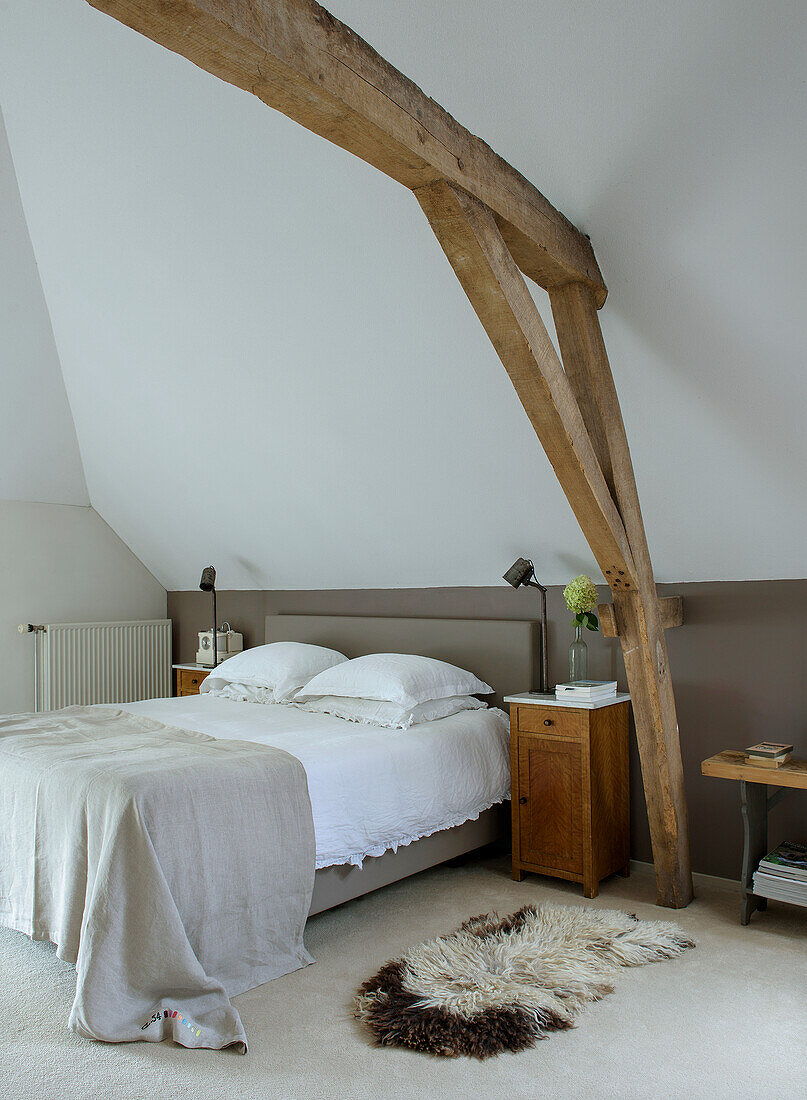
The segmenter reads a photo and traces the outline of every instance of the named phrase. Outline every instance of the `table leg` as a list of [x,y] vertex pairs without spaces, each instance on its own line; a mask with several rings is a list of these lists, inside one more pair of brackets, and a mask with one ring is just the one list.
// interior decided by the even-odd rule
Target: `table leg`
[[767,823],[768,801],[766,785],[742,780],[740,784],[742,813],[744,830],[744,844],[741,882],[743,894],[741,913],[741,923],[747,926],[754,909],[764,910],[767,905],[767,899],[754,896],[753,891],[753,874],[757,869],[759,862],[767,853]]

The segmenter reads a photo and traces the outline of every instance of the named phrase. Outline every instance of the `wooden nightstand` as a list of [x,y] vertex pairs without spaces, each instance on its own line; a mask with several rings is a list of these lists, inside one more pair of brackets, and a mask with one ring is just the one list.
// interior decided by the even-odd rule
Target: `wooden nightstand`
[[629,874],[629,695],[621,694],[593,703],[558,701],[554,695],[527,694],[507,697],[511,717],[512,877],[520,882],[528,871],[582,883],[585,898],[597,897],[599,881],[616,871]]
[[195,664],[177,664],[172,666],[175,671],[176,696],[181,697],[199,694],[200,686],[210,672],[211,668]]

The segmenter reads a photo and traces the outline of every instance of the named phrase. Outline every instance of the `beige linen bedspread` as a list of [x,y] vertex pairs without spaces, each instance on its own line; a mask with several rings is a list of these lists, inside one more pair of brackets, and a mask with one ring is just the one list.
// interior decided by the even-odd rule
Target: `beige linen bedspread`
[[282,750],[249,742],[219,740],[109,707],[73,707],[54,712],[0,717],[0,924],[57,944],[57,954],[77,967],[77,988],[68,1026],[81,1035],[110,1042],[171,1038],[186,1047],[222,1048],[247,1041],[240,1018],[229,998],[313,961],[302,940],[314,882],[315,842],[305,771],[299,760]]

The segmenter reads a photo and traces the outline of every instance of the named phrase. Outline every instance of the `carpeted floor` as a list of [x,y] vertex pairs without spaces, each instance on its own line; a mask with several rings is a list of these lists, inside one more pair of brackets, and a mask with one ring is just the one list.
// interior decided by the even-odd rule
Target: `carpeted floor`
[[[770,1094],[785,1098],[804,1096],[807,1061],[807,912],[774,903],[747,928],[740,927],[737,885],[700,878],[696,902],[676,915],[656,908],[651,870],[639,864],[631,878],[606,881],[599,899],[586,903],[573,885],[530,876],[520,885],[511,881],[505,861],[482,861],[455,868],[438,868],[311,920],[306,939],[317,964],[243,995],[236,1000],[250,1041],[250,1054],[186,1050],[166,1044],[135,1043],[110,1046],[79,1039],[65,1029],[75,981],[71,968],[56,958],[52,947],[0,929],[0,1095],[5,1100],[114,1097],[118,1100],[144,1100],[155,1095],[195,1100],[450,1098],[671,1098],[684,1096],[735,1099]],[[382,963],[421,940],[449,931],[470,916],[494,909],[505,915],[532,900],[628,909],[647,919],[676,919],[698,943],[680,959],[621,972],[613,994],[584,1011],[576,1029],[559,1033],[518,1055],[504,1054],[487,1062],[439,1059],[402,1050],[376,1048],[352,1016],[352,994]]]

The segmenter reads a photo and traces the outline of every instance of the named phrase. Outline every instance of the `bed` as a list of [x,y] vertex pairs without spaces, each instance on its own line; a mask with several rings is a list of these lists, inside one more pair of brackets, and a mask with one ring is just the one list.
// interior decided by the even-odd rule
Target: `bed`
[[[340,649],[350,658],[373,652],[410,652],[431,656],[475,671],[496,690],[489,705],[500,707],[505,696],[524,689],[525,684],[536,686],[540,641],[536,621],[475,620],[431,618],[291,615],[277,614],[265,618],[265,640],[310,642]],[[311,909],[312,915],[421,871],[509,837],[509,804],[496,804],[463,824],[427,836],[420,840],[365,861],[361,868],[349,864],[317,869]]]
[[[501,838],[508,789],[506,721],[497,709],[464,712],[402,731],[383,730],[284,705],[241,702],[203,696],[145,701],[87,715],[57,712],[39,719],[7,719],[1,744],[8,762],[0,788],[0,815],[8,825],[0,842],[0,923],[55,942],[59,953],[78,968],[77,996],[69,1026],[81,1034],[110,1041],[172,1037],[185,1046],[247,1045],[232,996],[311,961],[301,938],[306,917]],[[532,681],[536,629],[531,623],[270,615],[265,640],[303,642],[336,648],[350,658],[378,652],[417,652],[479,672],[502,695]],[[34,852],[30,886],[47,917],[30,921],[27,895],[12,904],[2,876],[28,850]],[[80,764],[81,783],[70,779]]]

